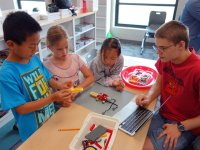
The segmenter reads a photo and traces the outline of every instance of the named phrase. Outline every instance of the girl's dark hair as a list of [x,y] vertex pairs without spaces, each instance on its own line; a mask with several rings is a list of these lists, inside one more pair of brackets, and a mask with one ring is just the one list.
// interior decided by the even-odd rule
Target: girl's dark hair
[[119,40],[115,38],[108,38],[105,40],[104,41],[101,47],[100,52],[103,53],[104,51],[108,51],[113,48],[113,49],[117,49],[118,51],[118,57],[121,53],[121,44]]
[[4,40],[6,41],[11,40],[16,43],[20,45],[23,44],[21,43],[27,40],[25,39],[29,36],[42,30],[42,29],[38,22],[28,14],[26,12],[20,11],[16,11],[18,12],[13,12],[8,15],[3,23]]

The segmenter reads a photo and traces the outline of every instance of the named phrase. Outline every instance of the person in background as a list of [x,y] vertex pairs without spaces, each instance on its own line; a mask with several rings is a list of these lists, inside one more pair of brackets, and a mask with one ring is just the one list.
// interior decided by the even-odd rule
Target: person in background
[[166,149],[166,150],[173,149],[179,150],[185,148],[194,140],[196,136],[200,135],[200,67],[200,57],[196,55],[194,49],[189,49],[188,46],[189,40],[188,29],[185,25],[180,22],[176,21],[171,21],[164,24],[156,31],[155,36],[155,44],[154,48],[159,56],[159,58],[155,65],[158,71],[158,76],[155,84],[146,95],[139,95],[136,99],[136,103],[141,106],[147,106],[160,95],[160,101],[161,105],[164,104],[160,109],[158,113],[154,114],[143,149],[153,149],[157,150]]
[[116,88],[116,90],[123,90],[124,86],[124,84],[121,79],[119,75],[122,70],[124,63],[124,59],[122,55],[121,54],[121,45],[119,40],[115,38],[109,38],[105,40],[104,41],[100,50],[100,51],[97,56],[90,64],[90,69],[93,71],[95,79],[96,82],[104,86],[111,86]]
[[[54,79],[58,81],[59,83],[63,83],[67,81],[72,81],[73,88],[74,87],[79,87],[84,89],[90,86],[94,81],[94,77],[91,71],[85,64],[78,54],[69,54],[68,36],[67,35],[66,31],[60,26],[55,25],[49,28],[46,39],[47,47],[51,50],[53,55],[47,59],[44,63],[44,64],[47,68],[52,74]],[[80,72],[84,75],[84,79],[81,83],[79,77],[79,72]],[[68,104],[62,103],[61,106],[68,106]],[[72,99],[74,99],[77,94],[78,93],[74,94],[73,95]],[[53,89],[56,90],[58,89]]]
[[[6,18],[3,24],[3,29],[4,39],[9,49],[9,54],[7,58],[3,63],[2,67],[0,71],[0,92],[2,103],[2,107],[4,110],[11,109],[17,123],[21,139],[24,141],[29,137],[41,126],[55,113],[54,102],[59,102],[64,101],[67,103],[71,101],[71,93],[67,91],[71,86],[71,82],[68,82],[61,84],[54,80],[51,75],[48,71],[43,65],[39,59],[35,54],[38,49],[38,45],[40,41],[40,34],[41,28],[39,24],[27,13],[22,11],[17,11],[19,12],[10,13]],[[49,86],[60,89],[61,90],[52,94],[51,93]]]
[[189,46],[194,48],[197,52],[198,51],[200,50],[200,0],[187,0],[184,8],[180,17],[180,21],[186,25],[189,29],[189,35],[190,39]]

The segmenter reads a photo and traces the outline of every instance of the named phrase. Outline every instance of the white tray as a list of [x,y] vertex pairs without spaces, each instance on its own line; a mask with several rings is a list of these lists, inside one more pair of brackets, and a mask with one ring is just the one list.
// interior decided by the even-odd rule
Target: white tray
[[80,130],[73,139],[69,146],[69,149],[72,150],[79,150],[83,149],[82,142],[85,138],[85,136],[88,132],[89,131],[92,124],[95,124],[95,126],[101,125],[111,130],[112,130],[112,135],[110,139],[110,141],[108,145],[106,150],[111,150],[111,148],[114,142],[118,129],[119,125],[119,121],[117,119],[107,116],[95,113],[90,113],[86,118],[83,124],[83,125]]

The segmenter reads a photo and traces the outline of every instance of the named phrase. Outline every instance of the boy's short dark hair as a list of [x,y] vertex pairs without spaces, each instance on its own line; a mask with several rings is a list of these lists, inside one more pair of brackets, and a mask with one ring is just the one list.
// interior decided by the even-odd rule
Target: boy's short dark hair
[[189,32],[188,28],[182,23],[174,20],[172,21],[170,21],[164,24],[159,28],[157,30],[155,34],[155,38],[160,38],[167,39],[169,41],[174,42],[172,43],[177,44],[181,41],[184,41],[185,42],[185,46],[186,50],[188,48],[189,40]]
[[8,15],[3,23],[3,27],[4,39],[6,41],[11,40],[16,43],[20,45],[21,44],[26,40],[27,36],[29,36],[42,30],[42,29],[38,22],[28,14],[26,12],[20,11],[16,11],[18,12],[13,12]]

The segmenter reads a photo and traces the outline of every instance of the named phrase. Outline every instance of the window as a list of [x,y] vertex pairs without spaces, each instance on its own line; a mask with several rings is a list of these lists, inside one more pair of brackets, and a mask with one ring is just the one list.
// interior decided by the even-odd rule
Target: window
[[166,18],[166,22],[171,20],[175,19],[175,16],[178,3],[178,0],[168,0],[166,1],[160,0],[121,0],[116,0],[115,26],[127,27],[144,28],[148,25],[150,11],[154,10],[157,11],[166,11],[167,15]]
[[34,11],[32,10],[35,9],[39,11],[40,13],[44,13],[45,15],[46,11],[46,7],[45,0],[18,0],[18,5],[20,9],[26,10],[30,13]]

